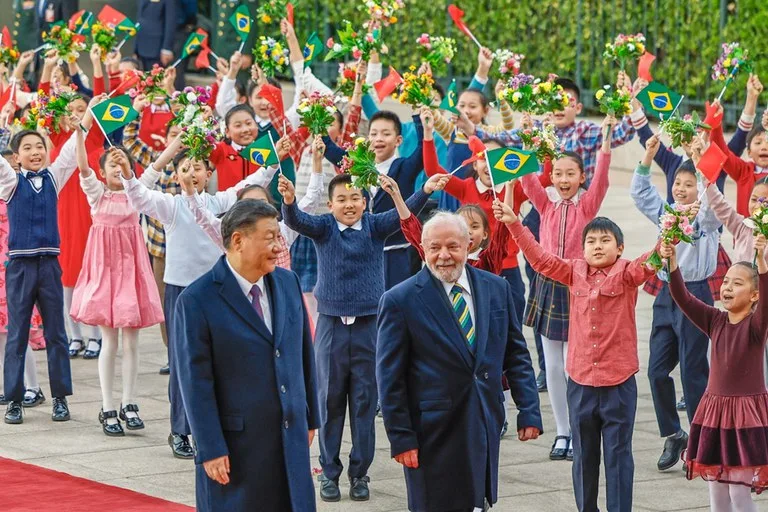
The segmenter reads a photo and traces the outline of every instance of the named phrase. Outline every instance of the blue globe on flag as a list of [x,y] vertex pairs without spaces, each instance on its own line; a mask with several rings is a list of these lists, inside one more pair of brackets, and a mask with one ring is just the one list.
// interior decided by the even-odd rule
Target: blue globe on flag
[[669,105],[669,98],[665,95],[658,95],[653,98],[652,103],[655,108],[659,110],[664,110],[668,109]]
[[519,155],[515,153],[510,153],[505,156],[504,161],[504,165],[508,171],[512,171],[516,170],[520,165],[521,161]]

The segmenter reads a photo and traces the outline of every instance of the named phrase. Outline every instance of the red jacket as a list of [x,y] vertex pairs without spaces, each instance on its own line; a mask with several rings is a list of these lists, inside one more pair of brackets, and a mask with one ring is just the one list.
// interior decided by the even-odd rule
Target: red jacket
[[209,158],[210,163],[215,167],[217,173],[218,185],[218,191],[227,190],[258,170],[260,166],[253,164],[245,159],[227,142],[221,141],[216,146]]
[[737,183],[737,194],[736,209],[738,213],[746,217],[752,215],[748,210],[749,200],[756,181],[765,176],[768,176],[768,169],[758,168],[755,162],[746,162],[730,151],[724,139],[722,126],[717,126],[711,130],[711,140],[726,154],[727,158],[724,167],[725,172]]

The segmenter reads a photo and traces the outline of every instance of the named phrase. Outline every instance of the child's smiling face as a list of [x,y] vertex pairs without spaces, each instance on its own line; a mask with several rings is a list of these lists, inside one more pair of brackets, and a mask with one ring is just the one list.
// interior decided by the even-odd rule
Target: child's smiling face
[[744,265],[740,264],[735,264],[730,267],[724,279],[720,289],[720,294],[722,303],[725,310],[735,314],[748,312],[759,297],[758,289],[755,285],[755,273]]
[[583,104],[580,103],[575,91],[566,90],[564,91],[569,97],[570,101],[563,111],[553,112],[554,125],[558,128],[564,128],[573,124],[577,116],[582,112]]
[[612,265],[616,262],[623,252],[624,247],[623,244],[619,245],[614,234],[607,231],[598,230],[594,230],[587,233],[584,239],[583,247],[585,260],[591,266],[597,268],[604,268]]
[[258,132],[258,128],[254,119],[247,111],[242,111],[233,114],[230,118],[226,130],[227,137],[237,144],[242,146],[246,146],[252,143],[255,139]]
[[749,200],[748,211],[753,212],[757,208],[759,199],[763,199],[768,198],[768,183],[764,183],[754,186],[753,190]]
[[489,111],[489,107],[485,104],[483,96],[481,92],[472,90],[466,90],[460,96],[456,108],[462,113],[466,115],[469,120],[474,124],[480,124]]
[[18,159],[21,167],[26,170],[36,172],[40,170],[45,166],[47,155],[47,148],[42,136],[36,133],[31,133],[26,135],[21,139],[18,150]]
[[586,177],[579,165],[573,158],[566,156],[555,161],[551,175],[552,184],[557,192],[563,200],[570,200],[576,195],[580,187],[585,181]]
[[748,150],[748,155],[760,168],[768,168],[768,135],[765,131],[754,136],[750,142]]
[[693,173],[685,171],[685,172],[678,171],[675,177],[675,180],[672,187],[672,193],[675,203],[686,205],[694,203],[698,197],[697,179]]

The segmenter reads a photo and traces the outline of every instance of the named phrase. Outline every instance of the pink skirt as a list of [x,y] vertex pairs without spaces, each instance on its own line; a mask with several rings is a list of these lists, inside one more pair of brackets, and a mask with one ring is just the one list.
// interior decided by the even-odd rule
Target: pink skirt
[[696,411],[692,424],[687,449],[683,457],[688,463],[687,476],[689,480],[699,476],[706,480],[747,486],[759,493],[768,488],[768,393],[745,396],[718,396],[705,392]]

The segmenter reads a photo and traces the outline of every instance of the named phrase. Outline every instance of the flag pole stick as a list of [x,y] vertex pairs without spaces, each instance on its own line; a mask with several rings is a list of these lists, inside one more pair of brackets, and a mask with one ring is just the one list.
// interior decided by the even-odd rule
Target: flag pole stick
[[209,65],[208,68],[210,70],[215,73],[218,73],[218,70],[213,67]]
[[92,16],[92,12],[88,12],[88,14],[85,20],[76,33],[78,34],[78,35],[82,33],[82,30],[86,27]]
[[239,53],[242,53],[243,50],[246,43],[246,42],[247,41],[243,40],[240,45],[239,49],[238,50]]
[[209,49],[210,51],[210,55],[212,55],[215,59],[219,60],[220,58],[216,53]]
[[99,122],[98,118],[93,111],[89,106],[89,111],[90,111],[93,118],[93,120],[99,127],[110,147],[114,147],[114,146],[108,136],[100,122]]
[[721,91],[716,101],[720,102],[728,86],[729,86],[738,70],[738,60],[737,62],[734,66]]
[[477,39],[472,33],[467,26],[467,34],[471,39],[477,46],[480,49],[484,48],[482,46]]
[[449,173],[449,175],[453,175],[461,169],[463,168],[463,165],[461,165]]
[[279,155],[277,155],[277,149],[275,146],[274,141],[272,137],[271,132],[268,131],[267,133],[271,143],[272,147],[275,152],[278,159],[278,166],[279,174],[283,176],[283,173],[281,163],[279,159]]
[[[672,112],[667,119],[671,119],[674,115],[678,109],[686,95],[682,95]],[[664,133],[664,126],[661,126],[659,133],[659,137],[660,136]],[[662,114],[660,112],[659,117],[660,115],[660,120],[663,121],[664,119]]]
[[44,49],[48,47],[48,43],[45,43],[40,46],[34,49],[33,52],[35,54]]
[[[115,51],[120,51],[123,46],[131,36],[130,33],[126,33],[125,37],[123,39],[118,45],[115,49]],[[138,33],[138,31],[141,25],[140,21],[139,23],[136,23],[135,28]]]
[[168,69],[174,68],[181,62],[182,58],[180,58],[175,61],[175,62],[170,65]]
[[488,157],[488,151],[484,151],[484,156],[487,167],[488,172],[491,183],[491,186],[494,199],[495,200],[497,199],[496,188],[495,182],[494,182],[492,170],[490,164]]

